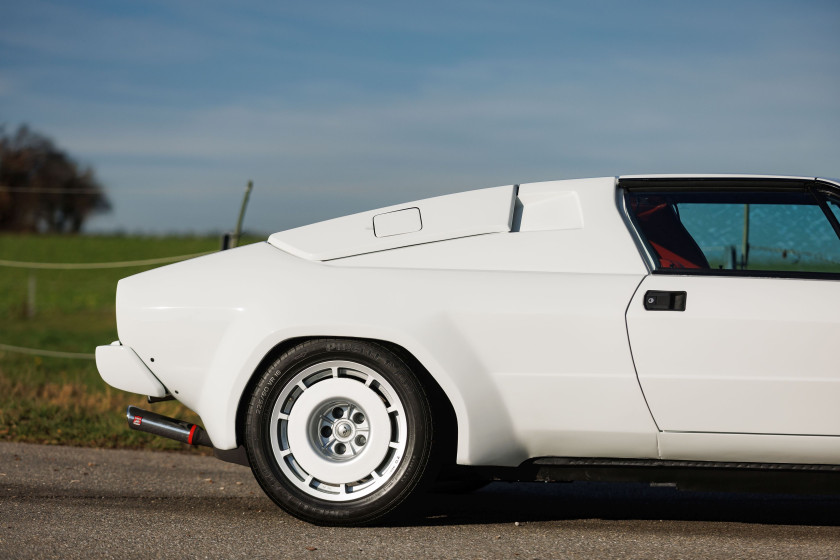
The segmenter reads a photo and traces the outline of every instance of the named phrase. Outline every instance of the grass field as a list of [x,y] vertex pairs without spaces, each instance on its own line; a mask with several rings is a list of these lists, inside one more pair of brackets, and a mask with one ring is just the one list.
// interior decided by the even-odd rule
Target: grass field
[[[158,449],[181,449],[187,447],[177,442],[130,430],[126,427],[125,408],[130,404],[147,407],[144,397],[112,389],[100,379],[93,360],[44,357],[0,350],[0,440],[108,447],[146,447]],[[93,354],[95,346],[117,340],[114,304],[116,283],[119,279],[155,267],[151,266],[92,270],[32,270],[0,266],[0,344],[57,351]],[[127,261],[182,255],[217,250],[220,244],[218,237],[30,236],[0,235],[0,260],[77,263]],[[153,405],[155,412],[195,421],[196,417],[176,401]],[[35,281],[35,314],[29,317],[28,308],[30,277]]]

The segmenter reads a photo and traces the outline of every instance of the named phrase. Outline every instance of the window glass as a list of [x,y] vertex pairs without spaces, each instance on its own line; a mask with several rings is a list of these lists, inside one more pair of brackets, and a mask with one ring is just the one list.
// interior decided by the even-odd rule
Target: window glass
[[[661,268],[763,271],[823,272],[840,273],[840,240],[814,197],[809,192],[795,191],[692,192],[675,190],[670,192],[633,192],[630,196],[630,207],[635,213],[637,222],[651,247],[657,254]],[[831,201],[832,210],[840,219],[840,207],[836,201]]]
[[829,197],[828,202],[829,207],[832,211],[835,217],[840,221],[840,201],[833,197]]

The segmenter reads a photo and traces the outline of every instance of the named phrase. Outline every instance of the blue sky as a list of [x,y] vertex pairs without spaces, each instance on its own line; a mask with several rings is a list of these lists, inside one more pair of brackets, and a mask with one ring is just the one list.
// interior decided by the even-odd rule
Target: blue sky
[[638,173],[759,173],[840,176],[840,5],[837,1],[463,2],[176,2],[46,2],[32,0],[4,5],[0,26],[0,122],[11,130],[23,122],[50,136],[79,160],[94,166],[116,209],[89,222],[90,231],[205,232],[232,229],[247,179],[256,182],[245,228],[264,233],[390,204],[462,190],[542,180]]

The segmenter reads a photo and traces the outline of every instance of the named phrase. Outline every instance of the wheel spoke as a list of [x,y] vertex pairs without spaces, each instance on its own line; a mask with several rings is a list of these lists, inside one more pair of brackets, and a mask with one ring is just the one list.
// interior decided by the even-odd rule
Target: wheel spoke
[[335,360],[315,364],[301,371],[287,381],[284,389],[277,395],[272,414],[274,419],[272,444],[277,465],[289,481],[310,496],[329,501],[346,502],[370,495],[389,481],[403,459],[406,446],[406,413],[398,394],[386,378],[376,371],[359,363]]

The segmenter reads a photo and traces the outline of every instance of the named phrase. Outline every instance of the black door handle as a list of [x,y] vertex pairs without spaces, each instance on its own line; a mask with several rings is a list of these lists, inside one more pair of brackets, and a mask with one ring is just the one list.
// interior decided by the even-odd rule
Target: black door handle
[[644,306],[646,310],[675,311],[685,311],[687,295],[685,291],[646,291],[644,298]]

